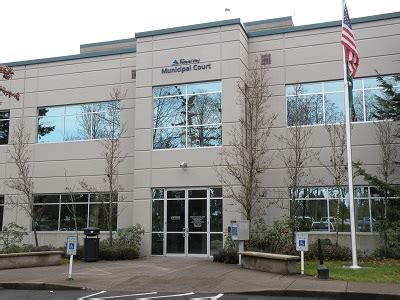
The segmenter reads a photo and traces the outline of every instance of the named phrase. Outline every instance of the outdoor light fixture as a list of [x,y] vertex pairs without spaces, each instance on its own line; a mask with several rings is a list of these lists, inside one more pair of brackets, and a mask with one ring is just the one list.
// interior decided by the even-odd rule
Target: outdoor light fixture
[[183,160],[180,164],[180,168],[187,168],[187,163],[184,161]]

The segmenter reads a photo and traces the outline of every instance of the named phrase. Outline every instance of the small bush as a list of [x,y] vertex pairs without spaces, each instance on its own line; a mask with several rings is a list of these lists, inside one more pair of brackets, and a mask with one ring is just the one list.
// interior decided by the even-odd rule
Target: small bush
[[216,253],[213,256],[213,261],[216,262],[220,262],[228,264],[238,264],[239,259],[238,254],[238,252],[236,243],[232,240],[231,234],[226,234],[225,237],[224,248],[220,250]]
[[[338,245],[338,246],[332,244],[331,240],[327,239],[325,239],[321,241],[322,251],[324,259],[325,260],[340,260],[344,261],[346,260],[350,260],[352,255],[351,250],[350,248],[343,246]],[[305,255],[306,259],[319,259],[318,247],[318,243],[314,242],[309,245],[309,251],[305,252]]]
[[237,251],[234,251],[225,249],[221,249],[219,252],[213,255],[213,261],[216,262],[220,262],[228,264],[238,264],[239,260],[239,259]]
[[374,256],[381,258],[389,258],[400,259],[400,221],[387,221],[385,222],[377,223],[376,227],[380,233],[380,236],[382,241],[382,245],[377,248],[374,252]]
[[293,225],[289,219],[279,220],[281,221],[275,221],[271,226],[265,223],[264,219],[260,218],[254,222],[253,228],[251,231],[249,240],[246,244],[246,249],[250,251],[257,251],[270,253],[289,254],[295,254],[295,246],[293,240]]
[[115,244],[122,246],[126,246],[130,247],[135,248],[138,253],[140,250],[142,235],[144,234],[144,230],[142,226],[140,224],[136,224],[136,225],[118,230],[117,233],[117,237],[115,241]]
[[120,260],[135,259],[139,257],[139,252],[135,247],[123,245],[113,245],[111,248],[110,246],[103,243],[101,243],[99,251],[99,257],[100,259],[109,260]]
[[[8,252],[8,248],[13,247],[16,251],[19,247],[15,244],[20,244],[25,236],[28,235],[27,230],[25,227],[19,225],[14,222],[10,222],[7,226],[4,226],[2,231],[0,233],[0,244],[2,248],[3,251],[6,251],[6,253],[11,253],[13,252]],[[19,251],[22,252],[24,251]]]

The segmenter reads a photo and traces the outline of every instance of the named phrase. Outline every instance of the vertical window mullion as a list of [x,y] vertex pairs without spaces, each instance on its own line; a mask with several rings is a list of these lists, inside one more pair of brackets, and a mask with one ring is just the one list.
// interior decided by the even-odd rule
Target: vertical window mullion
[[361,80],[362,86],[362,91],[363,107],[364,117],[364,121],[367,121],[366,105],[365,100],[365,92],[364,79]]
[[186,143],[185,148],[188,148],[188,130],[189,132],[188,123],[188,90],[187,92],[188,85],[186,85],[185,88],[185,106],[186,112],[185,129],[186,139]]
[[322,82],[322,98],[323,104],[322,102],[323,106],[323,122],[324,124],[326,123],[326,119],[325,104],[325,96],[324,85]]
[[61,215],[61,199],[62,195],[60,193],[59,197],[59,201],[58,206],[59,206],[58,221],[58,231],[60,231],[60,227]]

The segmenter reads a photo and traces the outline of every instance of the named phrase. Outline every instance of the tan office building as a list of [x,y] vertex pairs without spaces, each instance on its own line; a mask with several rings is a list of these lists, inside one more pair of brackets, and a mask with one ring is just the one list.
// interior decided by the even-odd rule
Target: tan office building
[[[312,126],[311,147],[320,150],[321,161],[329,160],[329,143],[324,124],[334,123],[343,118],[343,77],[342,48],[339,43],[341,34],[341,21],[293,27],[291,17],[243,23],[237,19],[138,33],[131,39],[82,45],[80,54],[62,57],[9,63],[16,73],[13,80],[1,84],[22,94],[19,102],[3,98],[0,108],[1,124],[0,169],[1,220],[3,225],[13,221],[30,229],[37,226],[40,243],[61,246],[74,229],[66,187],[72,187],[75,194],[78,227],[96,226],[106,231],[104,212],[96,197],[81,188],[80,181],[84,180],[102,191],[104,175],[101,120],[106,113],[111,91],[116,88],[127,93],[120,101],[120,123],[125,129],[121,138],[122,153],[125,158],[119,169],[118,182],[122,188],[118,195],[117,218],[113,221],[115,229],[139,223],[144,226],[143,255],[210,255],[222,246],[223,236],[232,220],[241,218],[231,200],[222,198],[223,187],[215,170],[219,164],[221,150],[230,143],[229,131],[239,120],[242,108],[238,103],[237,82],[242,79],[257,57],[270,68],[269,75],[272,94],[269,111],[277,115],[272,132],[273,142],[270,146],[273,167],[263,174],[262,184],[268,191],[265,202],[279,200],[282,205],[271,206],[266,213],[266,220],[279,219],[288,212],[281,206],[289,206],[286,170],[278,154],[282,149],[277,137],[286,133],[290,122],[290,108],[294,85],[302,84],[302,97],[313,99],[314,110],[307,126]],[[374,95],[380,93],[375,70],[384,75],[398,74],[400,69],[400,12],[352,20],[361,62],[354,85],[356,120],[353,125],[353,160],[361,160],[369,171],[374,172],[380,159],[373,123]],[[24,212],[6,204],[16,194],[4,182],[15,175],[15,169],[7,153],[15,124],[19,119],[23,119],[30,135],[35,206],[44,210],[40,220],[34,225]],[[298,202],[303,204],[303,216],[315,223],[329,223],[337,199],[328,173],[318,160],[313,160],[307,166],[312,178],[300,192]],[[357,176],[355,180],[359,238],[361,248],[371,247],[377,239],[372,221],[379,218],[381,194]],[[312,233],[329,235],[330,225]],[[342,221],[348,222],[348,199]],[[343,244],[348,242],[349,232],[343,231]],[[400,211],[400,202],[392,207]]]

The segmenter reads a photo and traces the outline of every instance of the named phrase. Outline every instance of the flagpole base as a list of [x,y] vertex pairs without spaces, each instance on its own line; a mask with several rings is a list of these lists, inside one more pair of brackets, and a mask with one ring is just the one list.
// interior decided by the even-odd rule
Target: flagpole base
[[361,269],[361,267],[357,265],[353,266],[348,267],[351,269]]

